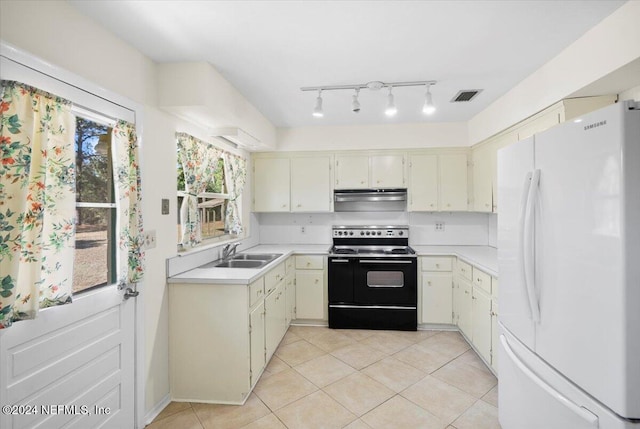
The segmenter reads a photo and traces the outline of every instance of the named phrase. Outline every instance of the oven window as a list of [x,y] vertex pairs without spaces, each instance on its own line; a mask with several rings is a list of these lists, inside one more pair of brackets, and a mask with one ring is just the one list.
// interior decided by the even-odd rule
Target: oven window
[[381,287],[390,288],[400,288],[404,286],[404,273],[401,271],[368,271],[367,274],[367,286],[371,288]]

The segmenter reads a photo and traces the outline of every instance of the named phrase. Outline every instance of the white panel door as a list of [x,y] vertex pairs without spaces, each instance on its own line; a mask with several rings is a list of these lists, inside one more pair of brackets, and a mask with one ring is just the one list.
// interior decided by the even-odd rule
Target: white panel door
[[350,189],[365,188],[369,187],[369,156],[336,156],[335,185],[335,189]]
[[498,151],[498,261],[500,278],[499,301],[501,308],[499,319],[511,333],[533,350],[534,347],[534,326],[524,278],[522,261],[524,214],[525,204],[530,182],[530,173],[534,170],[533,145],[533,137],[513,144]]
[[[134,427],[134,335],[135,299],[123,301],[122,294],[115,285],[88,292],[74,299],[72,304],[49,308],[41,311],[36,319],[18,322],[11,327],[0,332],[0,405],[37,406],[37,414],[0,413],[0,427],[10,429],[38,427],[47,428],[83,428],[114,427],[123,428]],[[66,409],[56,407],[46,408],[51,405],[70,406]]]
[[[582,123],[568,122],[535,137],[535,164],[541,172],[535,219],[536,289],[539,295],[540,322],[536,332],[536,352],[552,366],[621,416],[640,419],[640,325],[638,315],[640,296],[638,281],[640,255],[638,229],[640,210],[638,171],[640,167],[640,110],[628,114],[635,122],[633,138],[623,147],[623,105],[614,105],[583,117]],[[499,297],[503,313],[510,307]],[[505,290],[508,286],[503,280],[501,271],[501,285]]]
[[259,212],[288,212],[290,209],[290,167],[288,158],[255,158],[254,163],[254,211]]
[[438,159],[437,155],[413,155],[410,159],[409,211],[438,211]]
[[464,211],[468,210],[468,193],[467,170],[467,154],[448,154],[439,156],[440,195],[440,210],[445,211]]
[[330,172],[331,160],[331,156],[318,156],[314,157],[291,158],[291,212],[328,212],[331,208],[332,193],[331,192],[331,176]]
[[371,157],[371,186],[375,188],[402,188],[406,187],[405,183],[404,168],[404,155],[377,155]]

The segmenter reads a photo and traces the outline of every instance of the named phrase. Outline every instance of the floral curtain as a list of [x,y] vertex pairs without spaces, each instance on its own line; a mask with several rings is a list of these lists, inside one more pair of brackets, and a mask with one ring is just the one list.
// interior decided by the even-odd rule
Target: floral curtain
[[75,119],[69,102],[56,96],[13,81],[1,81],[0,119],[0,328],[6,328],[16,321],[34,318],[40,308],[70,303],[72,291],[75,230],[75,155],[74,151]]
[[184,133],[177,133],[178,159],[182,166],[185,180],[185,191],[186,195],[181,205],[181,244],[185,247],[193,247],[202,242],[197,195],[205,191],[208,180],[215,175],[222,151],[209,144]]
[[223,156],[224,162],[226,185],[229,195],[229,199],[226,210],[225,219],[225,224],[226,228],[230,234],[240,235],[243,231],[243,227],[241,223],[241,219],[237,200],[242,194],[246,178],[246,167],[247,163],[245,159],[229,153],[224,152]]
[[114,150],[114,160],[113,164],[116,196],[118,203],[117,229],[118,233],[119,249],[117,265],[118,280],[120,287],[141,281],[143,276],[144,268],[144,254],[142,250],[144,241],[141,205],[141,181],[139,163],[139,146],[134,125],[123,121],[118,121],[112,131],[112,146]]

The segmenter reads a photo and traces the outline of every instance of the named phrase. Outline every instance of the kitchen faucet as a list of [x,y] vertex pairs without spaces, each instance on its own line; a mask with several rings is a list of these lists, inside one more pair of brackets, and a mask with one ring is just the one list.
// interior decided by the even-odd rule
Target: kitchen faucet
[[222,249],[222,259],[226,259],[232,255],[233,254],[234,255],[240,243],[238,242],[239,243],[235,243],[231,244],[231,243],[225,245]]

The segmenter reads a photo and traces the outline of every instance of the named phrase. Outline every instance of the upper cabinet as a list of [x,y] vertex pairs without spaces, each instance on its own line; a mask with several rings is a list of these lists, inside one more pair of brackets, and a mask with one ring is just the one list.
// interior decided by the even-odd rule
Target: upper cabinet
[[291,158],[291,212],[327,212],[331,210],[332,197],[331,182],[331,158],[328,154],[322,156]]
[[432,154],[414,154],[410,156],[409,167],[410,175],[409,198],[409,211],[466,211],[468,207],[468,168],[467,151],[460,153]]
[[335,188],[340,189],[344,189],[369,188],[369,156],[336,156],[336,161]]
[[370,157],[370,178],[371,176],[370,185],[374,188],[405,188],[405,159],[404,155],[378,155]]
[[403,154],[393,154],[389,155],[337,155],[335,162],[336,167],[335,184],[335,189],[381,188],[402,188],[406,187],[404,162],[405,158]]
[[253,196],[254,202],[254,211],[259,212],[290,212],[290,161],[288,157],[280,158],[254,158]]
[[566,121],[575,119],[579,116],[613,103],[617,100],[616,95],[608,96],[587,97],[567,99],[561,101],[484,141],[472,146],[473,186],[473,211],[480,212],[497,212],[497,151],[502,148],[517,141],[525,139]]

